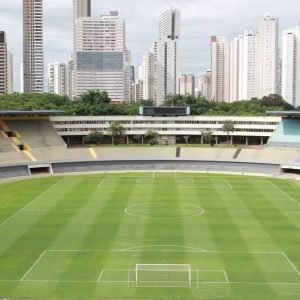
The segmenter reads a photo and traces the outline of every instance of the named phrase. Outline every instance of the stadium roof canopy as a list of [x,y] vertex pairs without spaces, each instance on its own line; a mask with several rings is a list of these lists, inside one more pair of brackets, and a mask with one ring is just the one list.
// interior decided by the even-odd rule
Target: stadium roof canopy
[[267,111],[267,115],[283,117],[293,117],[300,118],[300,111]]
[[38,110],[28,111],[10,110],[3,110],[5,111],[0,111],[0,116],[32,116],[53,116],[63,114],[66,112],[62,110]]

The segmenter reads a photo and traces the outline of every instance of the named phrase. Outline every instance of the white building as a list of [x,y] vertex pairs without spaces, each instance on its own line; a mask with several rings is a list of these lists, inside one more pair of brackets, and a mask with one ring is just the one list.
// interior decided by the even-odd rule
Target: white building
[[73,31],[74,47],[74,51],[75,53],[76,41],[76,21],[78,18],[85,17],[91,17],[91,0],[73,0]]
[[52,64],[48,64],[48,85],[49,93],[50,93],[56,94],[62,96],[67,95],[67,69],[66,64],[62,63],[56,63]]
[[76,55],[75,60],[76,76],[76,97],[90,90],[95,90],[106,91],[114,103],[121,103],[125,101],[129,101],[130,95],[130,67],[129,54],[126,46],[125,23],[124,19],[118,16],[118,12],[111,12],[110,15],[105,15],[98,17],[92,17],[78,18],[76,21]]
[[249,30],[245,30],[244,34],[241,35],[239,39],[239,69],[238,92],[238,96],[237,100],[250,100],[257,97],[257,33],[253,31]]
[[224,101],[228,102],[230,99],[230,43],[224,37],[216,36],[211,36],[211,71],[212,73],[211,78],[212,92],[211,96],[212,100],[217,101]]
[[282,95],[285,100],[292,105],[296,107],[300,106],[300,23],[295,28],[283,32],[282,60]]
[[20,66],[20,93],[24,93],[24,65],[23,62]]
[[257,85],[258,97],[261,98],[277,92],[277,86],[278,52],[278,19],[268,14],[266,14],[260,21],[258,33],[258,44],[257,61],[258,65],[257,72]]
[[180,13],[177,9],[171,8],[164,12],[159,18],[158,35],[154,44],[155,64],[155,101],[157,105],[161,105],[165,100],[168,95],[175,95],[178,91],[179,62],[179,50],[180,28]]
[[146,51],[143,57],[142,70],[143,91],[143,100],[154,100],[155,98],[155,87],[154,83],[155,83],[154,77],[155,65],[155,57],[153,52],[149,51]]
[[183,96],[195,96],[195,76],[192,74],[181,74],[179,80],[179,94]]
[[240,56],[240,36],[233,39],[230,44],[230,102],[232,102],[240,100],[239,97],[239,76]]
[[40,93],[44,92],[44,63],[43,40],[43,0],[23,0],[23,44],[24,82],[24,92],[31,93]]

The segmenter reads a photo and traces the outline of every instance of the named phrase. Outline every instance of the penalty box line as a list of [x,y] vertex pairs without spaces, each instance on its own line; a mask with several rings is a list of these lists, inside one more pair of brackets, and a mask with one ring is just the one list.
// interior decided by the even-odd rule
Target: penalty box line
[[[48,252],[64,252],[62,253],[69,252],[91,252],[89,253],[98,252],[115,252],[120,253],[133,252],[130,250],[126,251],[122,250],[44,250],[38,258],[22,277],[19,281],[37,281],[35,280],[26,280],[26,278],[42,259],[46,254]],[[197,253],[220,253],[253,254],[265,254],[267,255],[278,254],[282,255],[296,274],[300,277],[300,271],[291,260],[285,252],[257,252],[227,251],[205,251],[199,252]],[[101,280],[104,271],[122,271],[127,270],[125,271],[130,272],[133,270],[129,269],[102,269],[98,277],[96,282],[105,282]],[[226,283],[235,283],[229,281],[227,274],[225,270],[195,270],[192,272],[205,272],[203,271],[212,272],[216,271],[220,272],[224,272],[225,280],[226,278]],[[160,250],[148,250],[156,252]],[[190,252],[198,252],[196,251],[187,251]],[[130,281],[129,279],[125,282]],[[187,252],[186,250],[182,252]],[[0,280],[0,282],[2,281],[4,280]],[[238,283],[240,282],[235,282]],[[284,284],[286,283],[281,283]]]

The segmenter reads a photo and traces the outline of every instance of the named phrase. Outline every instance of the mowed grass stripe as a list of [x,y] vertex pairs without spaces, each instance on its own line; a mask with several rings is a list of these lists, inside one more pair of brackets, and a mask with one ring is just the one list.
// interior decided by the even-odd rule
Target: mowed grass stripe
[[[115,188],[112,189],[98,188],[99,197],[102,193],[106,193],[110,190],[109,195],[106,200],[102,205],[103,208],[101,212],[97,212],[96,215],[87,233],[81,241],[81,244],[77,250],[84,249],[90,250],[95,249],[105,249],[109,250],[113,247],[119,231],[122,225],[122,220],[124,217],[124,211],[133,189],[134,189],[135,181],[118,178],[114,178],[110,184],[115,183]],[[58,279],[62,279],[65,278],[71,274],[79,274],[79,277],[82,271],[79,265],[85,270],[89,269],[98,271],[94,274],[89,274],[90,278],[86,279],[97,281],[100,271],[104,269],[109,258],[110,253],[109,252],[104,252],[97,256],[97,260],[87,260],[91,265],[81,265],[77,263],[80,262],[82,255],[87,255],[83,252],[78,252],[73,255],[73,262],[75,263],[69,265]],[[96,293],[97,285],[93,285],[86,293],[85,297],[91,297]],[[61,294],[65,289],[65,285],[62,283],[58,283],[56,287],[56,293]],[[64,244],[64,249],[68,249],[68,244]]]
[[[197,188],[199,185],[199,180],[188,184],[196,188],[186,189],[182,189],[182,182],[179,178],[179,183],[177,183],[178,188],[177,192],[179,198],[182,202],[191,204],[204,209],[204,213],[201,215],[196,215],[198,216],[184,218],[182,223],[184,228],[185,236],[185,242],[186,246],[205,250],[215,249],[215,245],[213,244],[213,240],[211,239],[210,230],[207,224],[207,218],[205,210],[205,204],[207,201],[207,196],[210,192],[209,193],[209,189],[201,191],[201,196],[199,196],[199,192]],[[206,180],[201,184],[209,184]],[[214,201],[214,199],[211,200]]]
[[[297,205],[288,201],[289,199],[285,196],[280,193],[270,193],[270,188],[266,189],[259,189],[261,196],[265,198],[274,206],[274,210],[277,209],[279,214],[268,216],[264,215],[256,214],[255,215],[263,227],[269,234],[277,245],[278,248],[285,252],[288,256],[293,262],[298,269],[300,268],[300,256],[298,247],[296,245],[300,245],[299,226],[298,218],[294,218],[293,214],[291,214],[285,211],[281,211],[277,206],[277,203],[286,200],[286,206],[289,207],[292,205],[297,209],[299,209]],[[275,191],[276,189],[274,186],[273,188]],[[281,198],[286,197],[285,200]],[[279,206],[282,207],[282,204]]]
[[[25,213],[18,216],[18,222],[15,223],[16,229],[21,224],[26,227],[26,222],[30,222],[30,226],[26,228],[22,235],[17,235],[13,241],[0,256],[0,266],[2,261],[3,264],[11,263],[11,268],[8,269],[11,278],[19,280],[34,263],[44,250],[48,249],[52,242],[60,231],[65,227],[76,212],[69,212],[62,214],[57,214],[55,210],[53,211],[50,210],[42,214],[38,213],[35,217],[35,222],[31,223],[31,218],[27,219]],[[81,179],[77,179],[76,184],[65,185],[63,190],[57,196],[61,199],[73,199],[80,194],[88,194],[87,189],[81,189],[80,183],[85,181]],[[4,269],[0,267],[0,276],[1,280],[3,278],[7,279],[8,274]],[[43,196],[46,197],[38,201],[46,201],[52,198],[51,194]],[[13,236],[13,226],[9,229]],[[52,190],[52,194],[54,195],[56,191]],[[56,201],[56,206],[59,205]]]
[[[176,182],[174,178],[168,177],[156,177],[153,183],[153,189],[151,190],[152,200],[149,204],[148,209],[148,217],[144,219],[144,246],[161,245],[170,245],[170,241],[180,245],[184,244],[181,220],[178,218],[172,218],[174,208],[178,212],[180,208],[177,197]],[[144,253],[141,253],[141,260],[143,260]],[[166,258],[162,258],[163,261]],[[145,260],[147,258],[146,254]]]
[[[0,192],[0,225],[2,223],[28,204],[54,185],[61,180],[61,177],[53,177],[51,178],[46,178],[34,180],[27,180],[14,182],[7,184],[0,184],[1,189]],[[1,231],[1,225],[0,228]]]
[[[216,188],[212,193],[220,199],[220,203],[222,203],[222,209],[228,212],[221,217],[223,218],[219,218],[219,216],[209,215],[209,220],[208,224],[211,229],[211,234],[214,240],[215,245],[218,247],[216,250],[223,251],[223,250],[232,251],[240,251],[249,252],[249,255],[247,255],[248,262],[251,266],[254,274],[253,282],[257,277],[263,282],[267,282],[264,273],[259,264],[255,256],[250,252],[252,251],[249,246],[247,240],[247,236],[244,236],[238,225],[236,223],[234,217],[228,209],[225,202],[233,196],[234,190],[227,190],[225,192]],[[219,258],[222,262],[226,271],[230,281],[239,281],[239,273],[244,271],[239,268],[238,264],[234,265],[232,261],[230,262],[223,258],[223,254],[219,253]],[[230,286],[233,290],[238,287]]]

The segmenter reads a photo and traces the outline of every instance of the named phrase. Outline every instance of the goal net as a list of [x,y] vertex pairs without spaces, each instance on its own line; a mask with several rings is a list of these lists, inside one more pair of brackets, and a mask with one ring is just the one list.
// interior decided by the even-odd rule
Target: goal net
[[139,287],[191,287],[191,264],[136,264],[136,286]]

